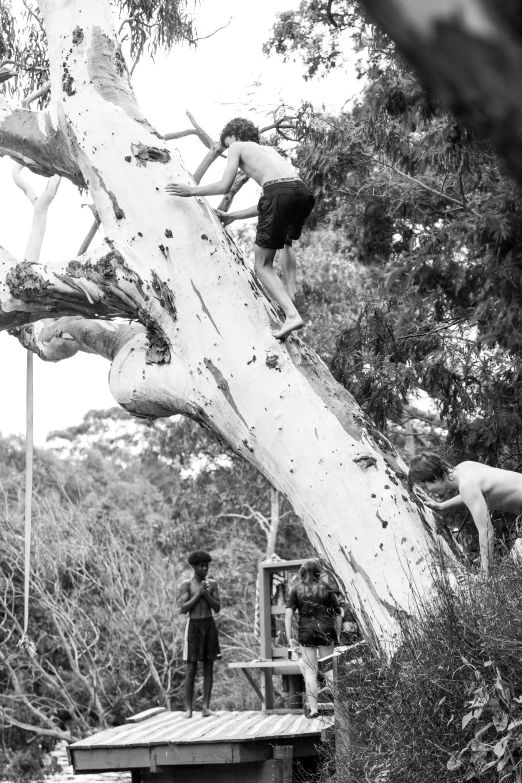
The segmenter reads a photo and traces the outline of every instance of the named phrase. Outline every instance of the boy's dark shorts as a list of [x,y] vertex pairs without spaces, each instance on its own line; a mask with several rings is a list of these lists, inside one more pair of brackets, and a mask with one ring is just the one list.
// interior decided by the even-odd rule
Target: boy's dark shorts
[[255,243],[263,248],[281,249],[286,244],[291,245],[292,241],[299,239],[305,222],[312,210],[316,200],[304,183],[297,179],[288,181],[274,181],[265,184],[262,195],[258,203],[258,209],[259,215]]
[[298,628],[298,643],[304,647],[318,647],[336,645],[338,641],[334,624],[329,622],[322,621],[315,617],[303,617],[299,619]]
[[183,653],[183,661],[188,662],[214,660],[222,656],[221,654],[218,637],[218,632],[213,617],[191,619],[190,617],[186,625]]

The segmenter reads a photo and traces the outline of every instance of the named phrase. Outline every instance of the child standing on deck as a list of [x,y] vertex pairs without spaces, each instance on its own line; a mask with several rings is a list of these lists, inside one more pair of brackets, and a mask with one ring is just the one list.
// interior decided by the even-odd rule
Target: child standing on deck
[[[301,565],[298,582],[291,590],[287,601],[285,619],[286,634],[292,649],[300,648],[301,656],[299,664],[305,683],[309,711],[307,717],[314,718],[319,716],[318,696],[319,690],[318,678],[319,660],[332,654],[334,645],[338,644],[338,638],[342,622],[342,612],[336,592],[321,575],[321,565],[319,561],[310,558]],[[295,611],[299,614],[298,627],[298,639],[293,638],[293,618]],[[332,672],[327,672],[328,680],[332,679]]]
[[189,617],[185,631],[183,659],[186,664],[185,697],[185,718],[191,718],[195,680],[199,661],[203,661],[203,694],[202,717],[210,717],[216,714],[209,709],[213,680],[213,661],[221,656],[217,629],[211,612],[220,612],[220,602],[217,584],[215,580],[207,578],[211,556],[206,551],[198,550],[189,554],[188,563],[193,567],[194,577],[183,581],[180,590],[180,608],[182,613],[188,613]]
[[[272,147],[260,144],[259,131],[250,120],[237,118],[230,121],[223,129],[220,136],[221,145],[228,148],[228,159],[224,174],[219,182],[200,186],[192,186],[176,183],[167,185],[166,190],[171,195],[181,197],[219,195],[229,193],[239,168],[263,188],[263,193],[257,205],[234,213],[216,211],[224,226],[236,220],[259,216],[255,244],[255,271],[267,292],[284,311],[285,319],[283,326],[274,337],[284,340],[290,332],[302,328],[303,322],[294,304],[296,289],[296,258],[291,241],[299,239],[305,222],[315,203],[315,199],[292,166]],[[273,268],[273,261],[279,249],[284,283],[279,278]]]

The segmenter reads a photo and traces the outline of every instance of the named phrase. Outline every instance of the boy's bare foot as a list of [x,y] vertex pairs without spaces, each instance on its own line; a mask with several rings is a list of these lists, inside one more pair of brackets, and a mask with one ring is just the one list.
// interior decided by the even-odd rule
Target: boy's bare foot
[[297,312],[295,315],[286,318],[282,328],[279,332],[276,332],[274,336],[278,339],[283,340],[287,337],[290,332],[301,329],[303,326],[303,320]]
[[217,717],[219,713],[210,710],[209,708],[203,708],[202,711],[202,718],[211,717]]
[[186,710],[183,715],[184,718],[192,718],[192,710]]

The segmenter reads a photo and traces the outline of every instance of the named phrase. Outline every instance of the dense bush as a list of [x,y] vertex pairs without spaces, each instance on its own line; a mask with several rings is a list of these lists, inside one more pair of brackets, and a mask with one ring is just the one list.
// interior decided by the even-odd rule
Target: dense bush
[[477,779],[485,783],[519,783],[522,775],[522,568],[507,557],[488,577],[465,575],[453,586],[446,575],[439,574],[432,600],[421,602],[418,620],[403,623],[404,641],[389,664],[368,654],[357,666],[349,662],[343,667],[339,685],[340,727],[337,736],[338,752],[336,758],[332,750],[323,771],[323,778],[329,777],[336,765],[336,780],[375,783],[457,783]]

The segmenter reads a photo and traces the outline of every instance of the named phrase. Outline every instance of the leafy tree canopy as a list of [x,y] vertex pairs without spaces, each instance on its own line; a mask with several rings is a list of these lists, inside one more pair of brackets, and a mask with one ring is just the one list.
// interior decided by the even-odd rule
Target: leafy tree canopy
[[302,0],[297,10],[285,11],[278,14],[270,38],[263,48],[267,54],[274,52],[286,59],[301,59],[306,68],[305,78],[323,75],[329,71],[346,63],[348,51],[352,50],[346,45],[350,40],[354,50],[366,54],[358,64],[359,76],[365,73],[363,62],[369,55],[369,62],[373,65],[378,63],[384,52],[392,52],[392,44],[371,22],[364,10],[355,0]]
[[[194,45],[198,42],[194,16],[197,0],[109,0],[117,16],[121,19],[120,34],[121,43],[127,47],[131,60],[135,65],[145,51],[152,57],[161,49],[168,50],[175,44],[184,41]],[[22,0],[23,9],[18,0],[0,0],[0,66],[15,76],[8,83],[9,92],[26,95],[41,87],[49,77],[46,32],[36,0]]]
[[330,42],[339,42],[342,29],[349,30],[366,49],[358,64],[366,85],[358,103],[337,116],[319,114],[304,105],[298,113],[296,162],[303,177],[313,185],[317,197],[316,222],[328,224],[356,249],[356,259],[369,270],[357,318],[346,317],[331,366],[337,378],[348,387],[382,430],[402,420],[418,389],[436,400],[455,458],[484,458],[493,463],[516,468],[520,460],[521,403],[520,390],[522,232],[520,192],[484,138],[446,113],[422,86],[385,37],[371,25],[355,3],[302,2],[298,11],[279,17],[266,50],[301,55],[310,76],[337,65],[343,51],[307,43],[305,30],[320,29]]

